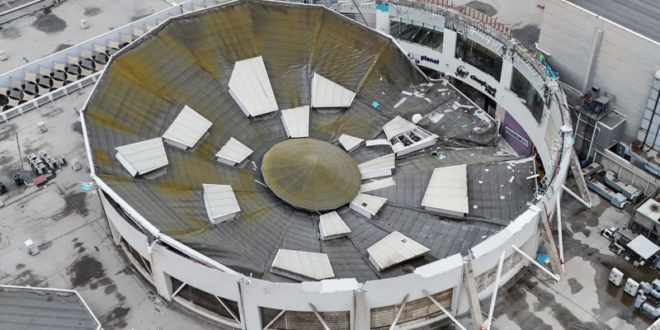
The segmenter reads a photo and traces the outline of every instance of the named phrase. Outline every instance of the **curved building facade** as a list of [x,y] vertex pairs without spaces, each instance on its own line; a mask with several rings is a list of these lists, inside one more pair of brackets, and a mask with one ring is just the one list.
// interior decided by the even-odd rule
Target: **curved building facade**
[[[436,302],[454,316],[470,312],[465,278],[474,279],[479,300],[492,294],[500,255],[505,254],[501,285],[513,277],[528,262],[516,249],[535,256],[540,240],[540,221],[552,214],[568,171],[572,152],[571,125],[563,92],[551,70],[536,63],[499,32],[450,10],[428,5],[419,8],[408,2],[360,6],[361,13],[377,19],[375,30],[347,18],[357,9],[337,3],[328,7],[292,3],[243,0],[214,5],[193,1],[180,4],[180,13],[160,22],[147,22],[152,28],[112,56],[81,115],[92,176],[100,188],[102,201],[115,244],[122,246],[129,260],[162,297],[236,329],[344,329],[419,328],[447,318]],[[498,154],[496,145],[500,132],[519,155],[538,154],[544,180],[535,180],[537,164],[533,158]],[[494,110],[490,114],[454,86],[462,83],[482,93]],[[441,76],[430,80],[417,66],[436,71]],[[337,203],[322,203],[324,194]],[[269,152],[278,157],[262,163]]]

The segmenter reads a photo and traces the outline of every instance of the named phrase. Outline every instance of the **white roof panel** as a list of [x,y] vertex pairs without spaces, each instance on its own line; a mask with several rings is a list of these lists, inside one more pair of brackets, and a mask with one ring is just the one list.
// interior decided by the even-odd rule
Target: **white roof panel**
[[422,206],[464,213],[469,213],[469,206],[467,186],[467,172],[466,165],[460,165],[441,168],[436,168],[433,173],[422,202]]
[[348,227],[338,214],[337,212],[332,212],[320,216],[320,226],[322,227],[326,237],[329,236],[342,235],[347,234],[351,232],[350,228]]
[[257,57],[236,62],[229,81],[228,86],[239,99],[251,116],[257,116],[279,110],[266,69],[262,56]]
[[330,263],[327,254],[316,253],[292,250],[280,249],[277,254],[273,262],[272,267],[276,268],[317,280],[321,280],[335,277]]
[[211,221],[220,217],[235,213],[240,212],[240,208],[232,188],[231,185],[203,184],[204,198],[205,204]]
[[416,125],[406,120],[399,116],[397,116],[389,122],[384,125],[383,129],[388,139],[389,140],[402,133],[407,132],[416,128]]
[[286,130],[291,138],[304,138],[309,136],[309,123],[310,117],[309,110],[309,106],[301,106],[303,107],[291,108],[293,109],[282,110],[282,120],[285,126],[286,126]]
[[168,161],[164,146],[162,139],[160,137],[115,148],[117,151],[117,157],[125,168],[130,172],[132,176],[141,175],[162,167],[168,165]]
[[311,99],[313,108],[348,108],[352,103],[356,95],[357,94],[340,85],[314,72],[312,83],[312,94]]
[[395,169],[395,154],[393,153],[359,164],[358,167],[361,173],[386,169]]
[[345,134],[342,134],[339,138],[339,142],[342,146],[347,151],[351,150],[363,142],[365,140]]
[[360,192],[360,193],[364,193],[368,192],[382,189],[396,185],[396,183],[392,177],[389,177],[384,179],[372,181],[361,185]]
[[641,235],[639,235],[629,243],[627,245],[630,249],[636,253],[641,257],[646,260],[648,259],[659,251],[660,251],[660,247],[653,243],[645,237]]
[[177,142],[186,146],[191,149],[207,131],[212,126],[212,122],[208,120],[188,106],[186,105],[167,130],[163,135],[163,138]]
[[217,157],[231,160],[237,163],[240,163],[248,157],[253,151],[247,147],[237,140],[231,137],[229,141],[218,151],[215,156]]
[[380,209],[382,208],[387,201],[387,198],[379,197],[367,194],[359,193],[354,199],[351,203],[357,206],[366,210],[373,215],[377,214]]
[[396,230],[372,246],[367,249],[368,253],[376,262],[381,270],[400,263],[417,257],[422,255],[429,251],[429,249],[407,237],[397,231]]

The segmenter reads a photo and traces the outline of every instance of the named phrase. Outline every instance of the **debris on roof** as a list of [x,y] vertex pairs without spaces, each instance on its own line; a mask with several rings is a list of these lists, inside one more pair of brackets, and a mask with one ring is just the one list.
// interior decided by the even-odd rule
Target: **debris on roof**
[[309,106],[301,106],[303,107],[291,108],[293,109],[282,110],[282,114],[281,118],[286,132],[288,137],[293,138],[305,138],[309,136],[309,123],[310,117],[309,110]]
[[387,176],[392,176],[392,171],[395,167],[395,154],[392,153],[360,164],[358,166],[362,175],[362,180]]
[[201,115],[188,106],[186,105],[167,130],[163,135],[163,137],[167,143],[184,150],[191,148],[199,141],[212,125],[212,123]]
[[236,102],[247,117],[254,117],[279,110],[262,56],[236,62],[229,81],[229,93]]
[[392,146],[393,150],[398,157],[430,146],[434,145],[438,137],[438,136],[406,120],[399,116],[397,116],[383,126],[384,132]]
[[231,137],[229,141],[216,153],[217,161],[228,165],[233,166],[244,161],[253,151],[247,147],[237,140]]
[[218,224],[235,218],[240,210],[239,205],[232,188],[231,185],[203,184],[203,191],[204,201],[209,220],[213,224]]
[[144,174],[165,166],[169,164],[162,139],[160,137],[115,148],[117,152],[116,157],[124,167],[133,177]]
[[319,229],[322,240],[328,240],[343,237],[349,234],[351,231],[344,221],[341,218],[336,211],[331,212],[320,216]]
[[271,271],[280,275],[304,281],[309,279],[316,280],[321,280],[335,277],[327,254],[281,249],[280,248],[273,262]]
[[369,258],[373,265],[380,271],[405,261],[424,255],[424,254],[430,250],[424,246],[405,236],[397,231],[396,230],[367,249],[369,254]]
[[436,168],[433,173],[423,199],[422,204],[426,210],[454,216],[463,216],[469,212],[469,207],[467,181],[467,165],[452,166],[440,168]]
[[347,134],[342,134],[339,138],[339,142],[344,149],[349,153],[353,151],[359,147],[364,140]]
[[312,85],[311,106],[314,108],[346,108],[350,107],[356,95],[357,94],[340,85],[324,77],[315,72],[312,81]]
[[370,219],[377,214],[380,209],[384,206],[387,201],[387,198],[385,198],[359,193],[355,198],[350,204],[350,208],[355,211],[364,216]]

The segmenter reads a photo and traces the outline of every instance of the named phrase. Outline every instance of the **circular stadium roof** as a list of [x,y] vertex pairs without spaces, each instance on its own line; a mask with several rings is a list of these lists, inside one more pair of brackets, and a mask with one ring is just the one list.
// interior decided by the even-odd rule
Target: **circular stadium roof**
[[361,174],[355,161],[343,150],[329,143],[313,139],[306,138],[288,140],[277,144],[265,154],[262,165],[262,171],[265,181],[275,194],[293,206],[304,209],[316,211],[335,209],[348,203],[357,195],[361,185]]
[[[321,6],[263,1],[236,1],[171,18],[113,56],[84,109],[84,125],[96,176],[163,235],[168,236],[234,270],[268,280],[282,282],[292,281],[270,271],[279,248],[327,254],[336,278],[353,278],[364,281],[401,275],[410,264],[403,263],[379,272],[371,264],[366,250],[396,230],[429,249],[425,258],[415,260],[414,266],[463,252],[497,232],[526,210],[534,190],[534,181],[525,179],[533,169],[533,162],[510,166],[501,162],[508,158],[496,154],[497,126],[476,116],[474,107],[449,84],[429,81],[392,39]],[[398,115],[409,121],[414,113],[425,117],[417,125],[439,137],[437,145],[397,160],[390,181],[379,178],[362,182],[355,180],[355,163],[361,164],[392,154],[391,146],[360,147],[349,153],[333,147],[343,134],[365,140],[386,139],[382,127]],[[349,107],[336,111],[309,110],[308,136],[325,151],[312,154],[327,161],[341,157],[339,164],[320,166],[297,151],[276,152],[290,143],[306,143],[302,140],[290,142],[279,111],[312,104],[313,76],[317,74],[356,94]],[[187,105],[202,118],[191,116],[209,130],[195,132],[199,141],[187,149],[166,143],[158,150],[164,168],[134,178],[121,163],[116,148],[162,138]],[[470,216],[488,221],[453,221],[425,211],[420,204],[435,168],[466,164]],[[266,116],[248,117],[230,94],[229,81],[237,62],[261,56],[278,111]],[[323,209],[331,206],[308,206],[321,201],[338,206],[350,200],[361,182],[366,194],[389,201],[370,220],[345,205],[335,210],[352,233],[343,239],[319,240],[319,214],[296,208]],[[269,178],[268,169],[293,173],[283,162],[302,163],[309,173],[328,173],[344,182],[333,182],[330,177],[319,179],[331,184],[333,192],[324,196],[337,202],[314,197],[322,192],[318,187],[287,197],[286,181],[276,175]],[[205,204],[203,185],[230,185],[240,210],[233,220],[212,225]],[[233,166],[217,162],[215,155],[234,140],[244,146],[246,159]],[[291,180],[303,185],[307,180],[298,174]],[[441,155],[431,153],[431,148],[440,148]],[[267,161],[271,151],[276,162]],[[296,159],[284,160],[291,152]],[[266,189],[264,181],[275,189]]]

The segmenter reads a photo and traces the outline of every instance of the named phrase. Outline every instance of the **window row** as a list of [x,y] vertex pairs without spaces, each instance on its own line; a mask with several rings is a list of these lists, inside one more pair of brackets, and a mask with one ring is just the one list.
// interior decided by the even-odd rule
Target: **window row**
[[390,34],[399,40],[420,44],[441,52],[444,38],[443,27],[419,22],[408,21],[404,19],[400,19],[399,21],[391,21]]

